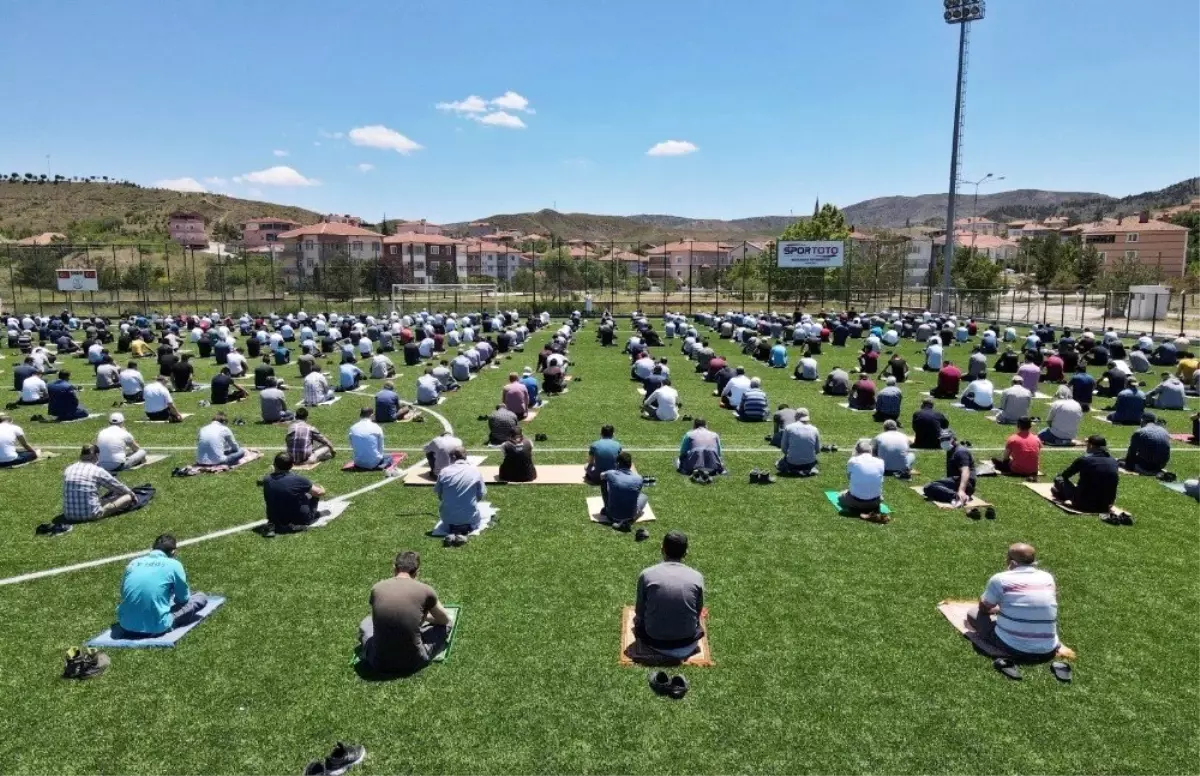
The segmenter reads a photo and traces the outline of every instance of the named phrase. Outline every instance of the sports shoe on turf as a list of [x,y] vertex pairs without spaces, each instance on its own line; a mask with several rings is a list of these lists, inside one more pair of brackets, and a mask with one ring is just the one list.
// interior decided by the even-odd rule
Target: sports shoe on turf
[[324,762],[325,772],[329,776],[338,776],[364,759],[367,750],[361,746],[339,742]]
[[996,520],[996,511],[994,506],[988,506],[985,511],[985,518],[988,520]]
[[620,532],[627,533],[631,531],[631,521],[627,520],[623,521],[615,522],[611,524],[613,529]]
[[968,518],[972,520],[977,521],[981,519],[982,515],[981,511],[977,508],[972,508],[966,513]]
[[276,538],[277,534],[275,526],[269,523],[264,527],[262,534],[263,538]]
[[81,665],[80,657],[82,651],[76,647],[71,647],[66,650],[65,655],[65,663],[62,678],[71,679],[77,678]]
[[109,658],[106,654],[91,648],[85,648],[80,658],[81,664],[76,678],[83,680],[97,677],[103,674],[109,667],[111,663]]
[[674,675],[670,680],[668,687],[668,692],[671,698],[677,700],[681,699],[687,692],[689,688],[688,682],[684,676],[680,675]]
[[635,533],[635,541],[640,542],[644,541],[650,538],[650,535],[647,529],[639,528]]
[[652,691],[659,695],[665,695],[669,693],[670,679],[665,671],[657,670],[651,670],[648,675],[648,683]]
[[456,534],[447,534],[443,539],[443,546],[448,548],[456,546],[455,542]]
[[323,762],[314,760],[307,764],[302,776],[324,776],[327,772]]

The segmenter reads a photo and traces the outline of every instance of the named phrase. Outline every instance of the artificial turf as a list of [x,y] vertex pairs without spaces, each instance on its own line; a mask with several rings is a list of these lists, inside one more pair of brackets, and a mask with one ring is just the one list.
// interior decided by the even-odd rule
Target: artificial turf
[[[802,773],[1172,773],[1196,770],[1200,755],[1200,543],[1196,503],[1148,478],[1122,477],[1118,502],[1137,517],[1133,528],[1065,515],[1011,479],[980,479],[979,494],[997,506],[999,520],[977,522],[922,502],[908,487],[943,474],[941,453],[921,453],[915,481],[885,483],[893,521],[884,527],[838,517],[821,492],[845,487],[844,464],[855,439],[880,430],[868,415],[848,412],[810,385],[736,355],[735,345],[722,341],[717,351],[763,377],[771,402],[809,407],[824,438],[843,451],[824,457],[819,477],[752,487],[745,474],[776,459],[762,439],[770,424],[738,424],[672,345],[665,347],[687,413],[705,417],[722,436],[732,474],[704,487],[672,473],[673,453],[686,424],[640,421],[626,355],[597,345],[589,325],[574,344],[571,392],[553,399],[525,431],[549,435],[537,448],[539,463],[581,463],[601,424],[613,423],[640,471],[660,478],[648,492],[658,518],[645,544],[586,520],[586,485],[489,489],[501,521],[463,549],[446,549],[426,536],[436,504],[432,490],[393,482],[361,495],[328,528],[267,541],[248,530],[183,548],[180,554],[195,589],[228,596],[228,604],[173,649],[112,652],[112,668],[98,681],[61,681],[61,654],[110,624],[123,562],[0,587],[0,690],[5,698],[0,734],[0,770],[13,773],[290,773],[341,739],[365,744],[369,753],[360,773]],[[128,484],[154,483],[159,495],[147,509],[49,539],[33,536],[33,527],[60,511],[61,470],[105,421],[40,425],[23,408],[13,413],[34,446],[63,446],[63,457],[0,473],[0,578],[145,549],[159,532],[186,538],[259,519],[263,508],[254,480],[268,469],[267,460],[224,475],[176,479],[169,472],[192,459],[187,451],[123,477]],[[943,598],[975,598],[1013,541],[1030,541],[1058,580],[1061,637],[1078,652],[1074,684],[1058,685],[1045,667],[1027,668],[1023,683],[1005,681],[945,622],[934,606]],[[678,703],[651,694],[643,670],[618,666],[619,612],[633,597],[636,574],[658,559],[657,540],[676,527],[691,537],[689,562],[705,574],[715,668],[684,668],[692,691]],[[452,658],[409,679],[369,683],[350,666],[357,622],[367,611],[367,594],[401,548],[423,552],[422,578],[465,612]],[[535,362],[533,348],[474,380],[437,409],[472,449],[482,448],[486,429],[475,417],[492,409],[508,371]],[[213,409],[197,406],[205,392],[175,396],[182,411],[198,413],[182,425],[129,424],[142,445],[189,448]],[[938,402],[982,460],[1011,430]],[[281,450],[284,427],[257,426],[254,397],[229,412],[249,422],[233,429],[242,444]],[[349,397],[309,418],[344,450],[347,429],[367,397]],[[442,427],[434,420],[385,427],[389,448],[416,451]],[[307,474],[336,496],[378,481],[378,474],[342,474],[335,461]],[[1196,448],[1176,444],[1170,468],[1184,478],[1200,469]],[[1122,449],[1131,430],[1085,419],[1080,434],[1102,433]],[[932,378],[918,374],[904,389],[906,419]],[[826,348],[820,370],[852,365],[854,351]],[[1059,472],[1079,451],[1046,451],[1042,471]],[[81,399],[94,412],[111,410],[112,394],[88,390]],[[418,368],[399,366],[401,394],[412,394]],[[76,384],[91,385],[91,368],[71,358]],[[1165,413],[1172,431],[1188,431],[1187,412]],[[14,353],[8,350],[0,380],[7,390]],[[899,348],[919,366],[918,346],[908,341]],[[948,356],[965,363],[966,349],[952,346]],[[196,380],[211,377],[212,363],[203,363]],[[297,384],[294,366],[276,369]]]

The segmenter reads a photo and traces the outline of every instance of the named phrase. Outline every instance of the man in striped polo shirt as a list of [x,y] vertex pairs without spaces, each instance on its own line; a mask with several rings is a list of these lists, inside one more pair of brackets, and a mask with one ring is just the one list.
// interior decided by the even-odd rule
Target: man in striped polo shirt
[[737,409],[738,419],[744,421],[765,421],[769,419],[770,415],[768,398],[766,394],[761,388],[761,379],[756,377],[750,381],[750,387],[742,393],[741,399]]
[[1011,653],[1015,658],[1036,661],[1053,656],[1058,649],[1056,584],[1052,574],[1036,567],[1036,554],[1033,546],[1018,542],[1008,548],[1006,569],[990,578],[980,600],[978,613],[967,619],[979,636]]

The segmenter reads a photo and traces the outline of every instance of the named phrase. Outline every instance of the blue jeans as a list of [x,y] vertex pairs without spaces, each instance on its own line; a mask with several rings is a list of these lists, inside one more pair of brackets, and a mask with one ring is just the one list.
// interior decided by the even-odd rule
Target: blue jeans
[[240,448],[232,452],[226,454],[221,461],[219,465],[233,466],[242,460],[246,454],[245,448]]
[[1071,446],[1072,439],[1061,439],[1054,435],[1049,428],[1040,431],[1037,437],[1045,444],[1053,446]]

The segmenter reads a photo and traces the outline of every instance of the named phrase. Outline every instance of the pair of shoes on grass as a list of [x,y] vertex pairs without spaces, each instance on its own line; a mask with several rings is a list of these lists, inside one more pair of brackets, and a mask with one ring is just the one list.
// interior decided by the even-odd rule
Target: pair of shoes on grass
[[859,518],[867,522],[878,524],[886,524],[890,522],[890,517],[887,515],[879,511],[870,511],[859,514]]
[[[1009,679],[1018,681],[1024,679],[1019,667],[1011,658],[996,658],[993,662],[993,667],[1004,676]],[[1056,659],[1050,665],[1050,670],[1055,679],[1063,683],[1071,683],[1073,671],[1070,663]]]
[[691,481],[697,484],[708,485],[712,484],[712,477],[706,471],[700,470],[695,470],[690,477]]
[[834,453],[838,452],[838,446],[831,444],[829,445],[822,445],[819,452],[826,453]]
[[969,519],[977,521],[984,517],[988,520],[996,520],[996,511],[994,507],[990,505],[981,513],[980,509],[976,507],[969,510],[967,513]]
[[461,547],[468,543],[468,536],[463,534],[449,534],[444,537],[443,542],[443,547]]
[[304,776],[339,776],[364,759],[366,751],[363,746],[344,743],[339,741],[329,755],[322,760],[315,760],[309,763],[304,772]]
[[650,687],[656,694],[678,700],[684,697],[688,690],[688,681],[681,675],[669,676],[665,671],[653,670],[649,672],[648,681]]
[[103,674],[110,665],[110,660],[107,655],[92,648],[84,647],[71,647],[66,651],[63,678],[82,680],[94,678]]
[[1101,521],[1111,525],[1117,525],[1130,526],[1134,525],[1134,520],[1130,514],[1124,511],[1118,512],[1111,512],[1101,517]]
[[72,524],[49,522],[40,524],[35,528],[35,535],[51,537],[51,538],[68,533],[73,529]]
[[754,484],[767,485],[772,484],[776,481],[774,479],[767,470],[760,470],[756,468],[751,470],[749,474],[749,480],[750,484]]

